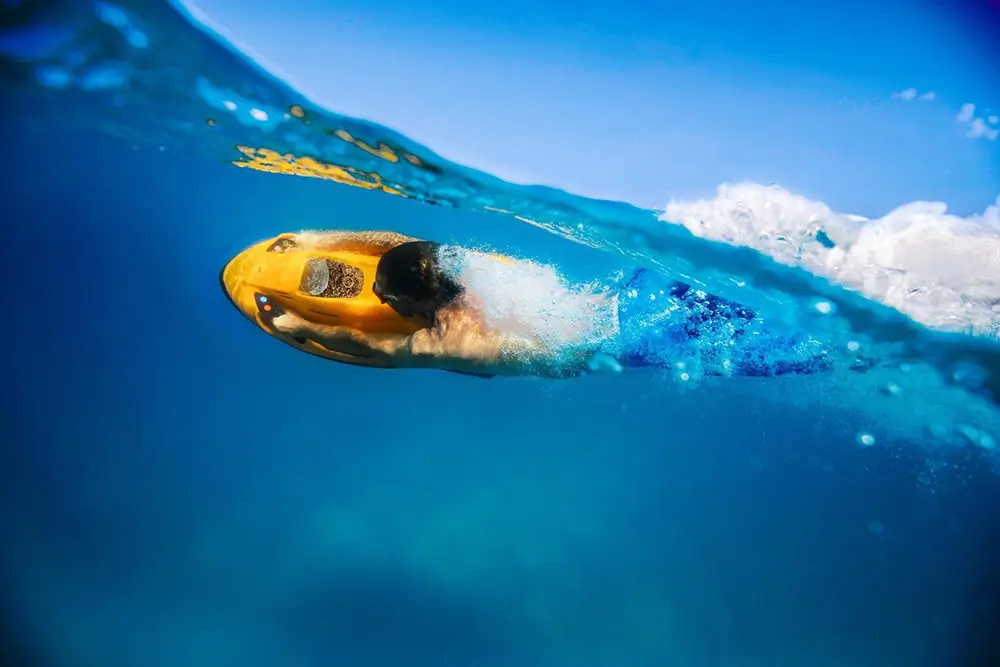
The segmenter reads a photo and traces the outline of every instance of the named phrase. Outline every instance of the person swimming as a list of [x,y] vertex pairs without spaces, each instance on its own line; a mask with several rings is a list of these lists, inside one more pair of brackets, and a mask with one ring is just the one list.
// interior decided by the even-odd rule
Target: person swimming
[[[235,307],[269,334],[301,350],[340,362],[380,368],[432,368],[484,377],[525,375],[569,379],[601,368],[644,367],[676,368],[694,346],[704,371],[709,374],[766,375],[815,372],[825,366],[824,352],[816,342],[800,336],[783,336],[761,330],[752,311],[740,305],[696,290],[683,283],[663,280],[647,269],[638,269],[615,290],[570,289],[551,272],[524,271],[529,264],[503,256],[406,237],[395,233],[330,231],[284,234],[246,249],[227,264],[220,276],[223,289]],[[527,294],[547,296],[532,300]]]

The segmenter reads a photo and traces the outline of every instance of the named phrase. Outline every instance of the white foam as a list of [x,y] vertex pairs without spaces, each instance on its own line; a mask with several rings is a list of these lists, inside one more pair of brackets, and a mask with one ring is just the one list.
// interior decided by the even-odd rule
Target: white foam
[[448,247],[441,252],[442,265],[457,278],[482,309],[485,320],[490,327],[519,336],[539,340],[554,349],[559,349],[599,343],[614,331],[613,320],[615,311],[606,297],[600,295],[595,286],[569,284],[554,267],[522,259],[513,262],[500,256],[482,252],[472,252],[458,247]]
[[[982,214],[963,217],[948,214],[945,203],[917,202],[906,204],[877,219],[838,213],[822,202],[810,200],[779,187],[746,183],[720,186],[714,199],[670,202],[660,220],[684,226],[696,236],[756,250],[784,264],[799,267],[905,313],[917,321],[934,329],[997,337],[1000,332],[1000,198]],[[835,246],[830,249],[820,240],[824,233]]]

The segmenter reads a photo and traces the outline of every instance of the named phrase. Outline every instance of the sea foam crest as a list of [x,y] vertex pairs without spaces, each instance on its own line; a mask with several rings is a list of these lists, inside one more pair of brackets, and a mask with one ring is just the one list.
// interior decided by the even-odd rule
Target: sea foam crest
[[714,198],[691,201],[672,201],[660,217],[665,222],[682,225],[696,236],[733,245],[752,248],[784,264],[799,267],[895,309],[934,329],[995,337],[1000,333],[1000,198],[983,213],[964,217],[949,214],[944,203],[919,201],[903,205],[877,219],[835,212],[823,202],[811,200],[775,186],[742,183],[720,185]]
[[484,320],[492,328],[523,337],[538,340],[553,349],[561,350],[580,346],[597,345],[614,332],[614,312],[610,295],[602,292],[597,285],[571,284],[560,275],[555,267],[524,259],[514,259],[486,251],[472,251],[456,246],[445,246],[439,255],[445,271],[456,277],[483,311]]

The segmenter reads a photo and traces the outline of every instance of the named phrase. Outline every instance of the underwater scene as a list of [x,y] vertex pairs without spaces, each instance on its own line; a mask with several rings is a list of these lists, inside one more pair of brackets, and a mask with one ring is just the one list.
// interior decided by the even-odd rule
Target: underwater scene
[[[663,182],[659,207],[575,195],[570,187],[520,184],[514,170],[474,168],[416,133],[368,121],[342,75],[374,96],[393,97],[395,74],[363,53],[311,66],[343,87],[343,103],[320,102],[212,18],[210,4],[235,16],[240,2],[5,0],[0,5],[0,83],[2,87],[4,278],[7,292],[5,432],[0,477],[3,527],[0,662],[17,667],[419,666],[576,667],[952,667],[1000,664],[988,643],[1000,630],[1000,140],[1000,122],[987,103],[955,105],[960,141],[975,142],[977,175],[953,212],[934,192],[885,207],[881,196],[858,193],[860,214],[766,181],[701,182],[700,196]],[[335,2],[239,9],[294,44],[298,29],[334,33]],[[629,158],[647,128],[639,121],[606,131],[635,141],[617,154],[594,148],[610,182],[649,181]],[[349,29],[360,30],[422,11],[418,4],[388,2]],[[891,96],[898,105],[943,103],[934,92],[908,88]],[[513,157],[546,150],[497,127]],[[980,75],[1000,110],[995,70]],[[684,162],[679,152],[656,155],[643,164]],[[302,16],[285,28],[266,11]],[[516,2],[504,11],[530,18],[532,10]],[[1000,21],[988,2],[977,15]],[[878,162],[857,178],[877,180]],[[400,92],[398,116],[411,113]]]

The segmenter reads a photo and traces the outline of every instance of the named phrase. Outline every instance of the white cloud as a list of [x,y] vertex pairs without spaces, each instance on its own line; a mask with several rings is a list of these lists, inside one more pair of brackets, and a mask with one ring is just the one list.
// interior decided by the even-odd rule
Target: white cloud
[[1000,138],[1000,130],[990,126],[997,123],[998,119],[996,115],[991,115],[986,119],[975,116],[975,105],[968,103],[963,105],[956,119],[959,123],[967,124],[969,128],[966,136],[974,139],[983,138],[989,141],[994,141]]
[[[976,106],[970,102],[962,105],[960,111],[955,117],[958,122],[968,126],[967,136],[974,139],[983,138],[989,141],[994,141],[1000,138],[1000,129],[992,127],[1000,123],[1000,116],[994,114],[984,117],[976,117]],[[914,88],[909,88],[892,94],[892,98],[907,101],[919,100],[924,101],[933,101],[937,99],[936,92],[930,91],[921,94]]]
[[931,101],[936,99],[936,93],[930,91],[920,94],[919,94],[916,88],[909,88],[892,94],[892,99],[899,99],[905,101],[921,100],[926,101]]
[[987,125],[982,118],[974,118],[970,124],[970,129],[967,136],[971,138],[977,138],[982,137],[991,141],[996,140],[1000,135],[1000,131]]
[[962,105],[960,113],[959,113],[956,118],[959,122],[968,123],[972,121],[975,113],[975,104],[966,104]]

